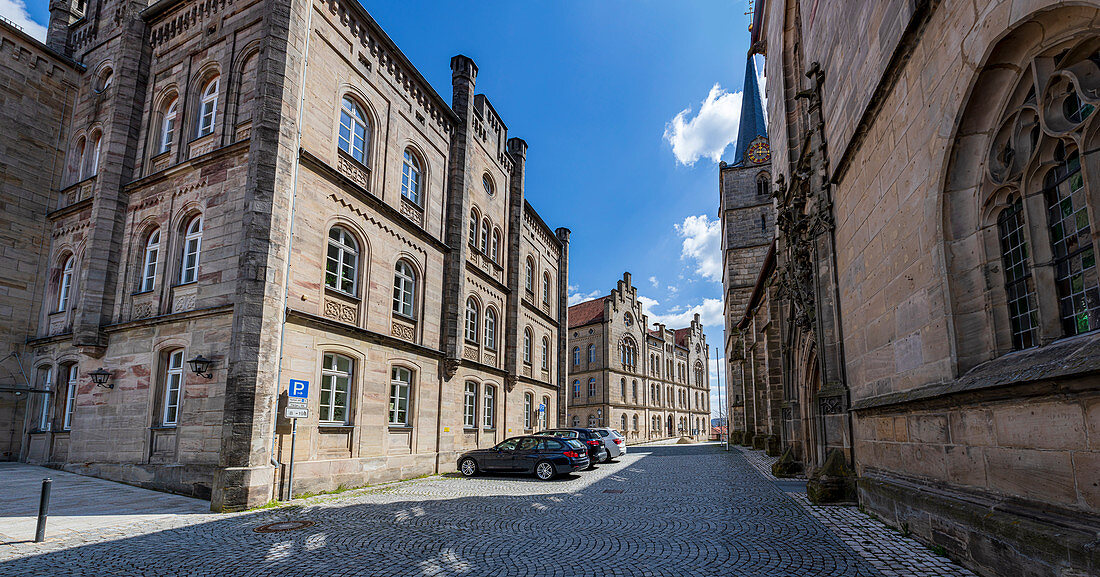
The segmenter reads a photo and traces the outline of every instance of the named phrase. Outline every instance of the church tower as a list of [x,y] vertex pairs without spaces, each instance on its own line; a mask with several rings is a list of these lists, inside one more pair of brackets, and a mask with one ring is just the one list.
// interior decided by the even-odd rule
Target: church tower
[[[733,164],[722,162],[719,167],[720,219],[722,227],[723,283],[726,322],[724,348],[726,362],[725,373],[729,405],[734,408],[743,401],[742,375],[732,369],[732,360],[743,354],[738,344],[738,325],[745,313],[763,264],[775,237],[775,210],[771,193],[771,156],[767,131],[754,63],[750,55],[746,64],[741,115]],[[744,423],[737,423],[748,416],[738,416],[739,411],[731,410],[729,414],[735,426],[744,427]]]

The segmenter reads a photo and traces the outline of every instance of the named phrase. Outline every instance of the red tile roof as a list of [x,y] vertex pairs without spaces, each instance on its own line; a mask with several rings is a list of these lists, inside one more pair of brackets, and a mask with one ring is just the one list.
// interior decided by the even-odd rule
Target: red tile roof
[[676,344],[684,347],[688,347],[687,342],[691,332],[691,328],[683,328],[674,330],[674,339]]
[[569,327],[572,328],[589,324],[595,322],[604,320],[605,301],[609,298],[609,295],[568,307],[568,313]]

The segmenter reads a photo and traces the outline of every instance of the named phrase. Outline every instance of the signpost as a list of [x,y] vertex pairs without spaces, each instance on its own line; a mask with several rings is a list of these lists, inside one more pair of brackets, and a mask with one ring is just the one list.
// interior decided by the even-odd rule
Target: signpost
[[291,450],[288,474],[288,491],[287,496],[288,500],[293,498],[293,481],[297,418],[308,418],[308,403],[309,381],[291,379],[289,383],[287,404],[285,408],[285,417],[291,420],[292,424],[291,439]]

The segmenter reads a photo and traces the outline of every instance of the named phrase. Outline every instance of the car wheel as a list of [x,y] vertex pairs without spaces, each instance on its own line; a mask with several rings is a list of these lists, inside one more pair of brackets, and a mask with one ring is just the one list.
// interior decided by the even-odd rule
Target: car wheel
[[549,461],[541,461],[535,465],[535,475],[541,480],[550,480],[555,476],[556,472],[554,467]]
[[463,460],[460,464],[460,471],[463,475],[467,477],[471,477],[478,473],[478,467],[476,462],[473,458],[468,458]]

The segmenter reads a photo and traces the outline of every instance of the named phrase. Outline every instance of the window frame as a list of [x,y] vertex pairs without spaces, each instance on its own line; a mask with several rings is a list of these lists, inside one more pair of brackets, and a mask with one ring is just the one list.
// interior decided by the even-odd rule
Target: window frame
[[71,430],[72,418],[75,410],[76,398],[79,381],[79,371],[77,363],[72,363],[67,368],[68,374],[66,380],[66,393],[64,409],[62,417],[62,430],[67,431]]
[[156,285],[157,270],[159,267],[159,260],[161,241],[161,232],[159,226],[151,230],[145,237],[146,241],[144,245],[142,263],[141,276],[138,292],[142,293],[153,291]]
[[165,359],[164,384],[160,425],[164,427],[177,427],[179,423],[179,415],[182,407],[183,391],[185,386],[184,355],[184,348],[178,348],[168,351]]
[[174,141],[178,115],[179,97],[175,94],[170,100],[164,111],[161,123],[160,140],[157,153],[158,155],[170,152]]
[[[327,351],[322,354],[321,374],[318,399],[318,413],[317,417],[319,426],[349,426],[352,422],[351,410],[356,370],[356,359],[348,355],[333,351]],[[342,370],[339,363],[341,359],[347,361],[347,370]],[[338,409],[342,409],[343,419],[336,418]],[[343,394],[343,403],[338,402],[338,396]],[[343,383],[343,391],[339,386],[341,379]],[[324,401],[327,392],[329,402]]]
[[216,126],[220,84],[220,73],[207,80],[200,92],[199,104],[195,138],[201,138],[213,134]]
[[419,156],[411,147],[406,147],[403,154],[401,189],[401,193],[402,197],[408,200],[418,207],[422,207],[423,177],[424,173]]
[[[392,305],[393,313],[409,320],[415,320],[416,316],[417,279],[416,270],[411,264],[404,259],[399,259],[394,267],[394,281]],[[402,272],[402,266],[408,272]]]
[[339,150],[361,165],[367,166],[369,161],[369,152],[372,136],[372,127],[368,116],[361,104],[349,94],[344,94],[341,98],[339,120],[337,131],[337,145]]
[[[325,288],[354,298],[358,298],[361,247],[358,238],[346,227],[338,224],[329,227],[326,242],[325,266],[323,270]],[[347,257],[351,257],[350,274],[350,279],[349,274]],[[351,285],[350,290],[343,287],[349,281]],[[334,263],[336,267],[336,271],[329,270]],[[339,238],[333,238],[334,231],[338,234]],[[330,283],[330,275],[334,276]]]
[[[391,369],[390,389],[388,411],[388,425],[392,428],[412,428],[412,411],[414,371],[406,366],[394,365]],[[397,377],[404,372],[408,377],[408,381],[402,381]],[[404,407],[402,408],[396,403],[404,402]],[[403,420],[399,418],[403,413]]]
[[524,332],[522,346],[522,351],[523,361],[525,365],[532,365],[532,333],[530,327],[525,327]]
[[534,420],[533,416],[534,408],[534,395],[530,392],[524,392],[524,430],[531,430]]
[[474,381],[466,381],[463,393],[463,426],[464,430],[476,430],[478,427],[478,383]]
[[489,384],[483,384],[483,404],[482,425],[484,430],[495,430],[495,414],[496,386]]
[[[201,260],[201,248],[204,229],[204,215],[200,213],[192,216],[185,222],[183,241],[181,245],[181,254],[179,284],[182,285],[197,282]],[[188,262],[193,256],[193,261],[189,266]]]
[[497,351],[497,315],[495,309],[491,306],[486,308],[484,319],[484,341],[486,349]]
[[58,282],[58,289],[56,301],[56,313],[60,313],[68,311],[72,298],[72,289],[75,270],[75,254],[69,252],[62,262],[61,273]]
[[469,296],[466,302],[466,315],[465,342],[476,345],[480,343],[478,342],[480,323],[480,307],[478,302],[473,296]]

